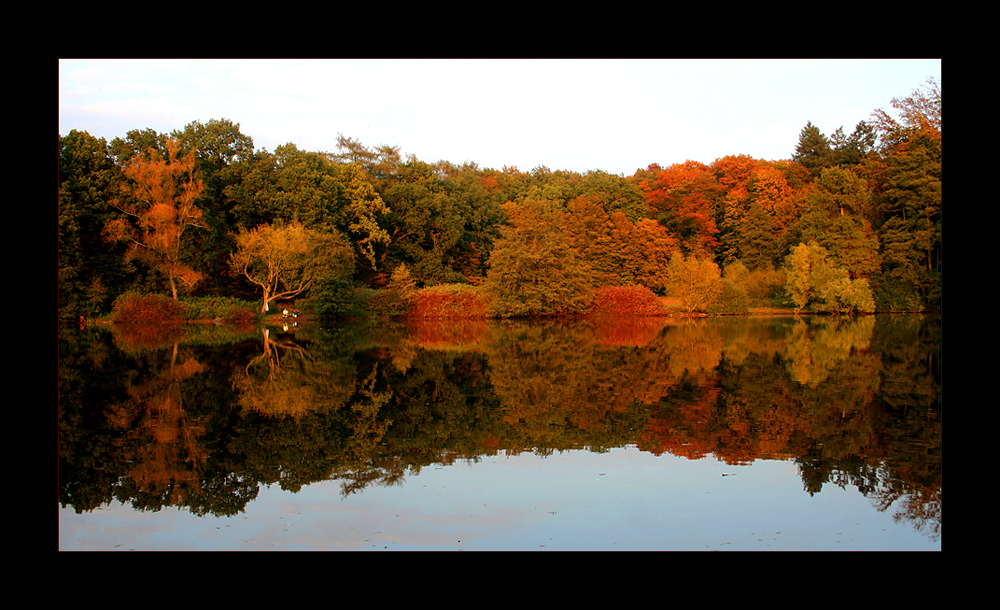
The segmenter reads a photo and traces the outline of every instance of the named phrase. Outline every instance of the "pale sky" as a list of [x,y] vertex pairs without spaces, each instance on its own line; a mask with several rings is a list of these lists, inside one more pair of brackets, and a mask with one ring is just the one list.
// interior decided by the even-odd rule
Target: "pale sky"
[[692,159],[708,164],[723,156],[744,154],[764,160],[790,159],[802,128],[809,120],[828,136],[841,126],[847,134],[878,107],[891,112],[891,98],[907,96],[933,76],[941,83],[941,59],[264,59],[63,59],[59,61],[59,134],[78,129],[109,141],[132,130],[150,128],[166,134],[197,120],[229,119],[262,150],[291,142],[303,150],[335,152],[338,133],[369,146],[393,145],[423,161],[475,162],[482,168],[516,167],[525,172],[538,166],[580,172],[598,170],[628,176],[654,162],[666,166]]

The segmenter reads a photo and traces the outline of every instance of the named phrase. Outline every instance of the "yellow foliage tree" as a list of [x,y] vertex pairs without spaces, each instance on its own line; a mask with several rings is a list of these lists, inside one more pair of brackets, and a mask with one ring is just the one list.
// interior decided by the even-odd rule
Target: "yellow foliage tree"
[[251,230],[242,229],[236,237],[237,249],[230,257],[230,265],[233,271],[261,287],[263,294],[261,313],[268,311],[270,301],[292,298],[304,292],[320,277],[338,274],[345,274],[353,271],[354,257],[350,246],[339,233],[322,233],[308,229],[298,222],[285,224],[261,225]]
[[680,298],[684,304],[684,309],[689,312],[698,311],[705,311],[708,305],[717,299],[722,294],[723,284],[720,269],[716,263],[707,259],[701,259],[694,256],[686,257],[677,251],[671,256],[668,269],[667,290],[669,295]]

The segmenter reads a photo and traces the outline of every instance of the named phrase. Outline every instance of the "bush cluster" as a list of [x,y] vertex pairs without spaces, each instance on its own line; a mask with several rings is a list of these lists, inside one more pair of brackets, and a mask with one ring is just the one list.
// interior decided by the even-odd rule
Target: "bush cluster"
[[417,290],[410,304],[409,316],[424,318],[487,318],[487,304],[480,291],[470,285],[460,284],[446,284]]
[[186,308],[183,304],[167,296],[155,294],[143,294],[132,292],[125,292],[116,298],[112,306],[112,313],[111,318],[114,323],[126,324],[151,323],[179,323],[187,319]]
[[379,291],[365,287],[356,287],[350,278],[343,275],[332,275],[320,279],[307,298],[303,301],[303,305],[311,310],[317,317],[327,319],[361,317],[367,315],[373,300]]
[[184,307],[184,317],[188,320],[219,320],[226,323],[237,324],[253,322],[259,317],[257,312],[258,308],[255,303],[231,297],[199,297],[184,299],[181,303]]

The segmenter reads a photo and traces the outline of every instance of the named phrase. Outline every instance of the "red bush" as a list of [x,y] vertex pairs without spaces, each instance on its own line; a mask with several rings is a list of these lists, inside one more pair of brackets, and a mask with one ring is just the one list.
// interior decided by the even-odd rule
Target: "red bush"
[[654,316],[662,315],[666,313],[657,296],[650,290],[643,286],[632,285],[634,286],[605,286],[595,290],[593,305],[590,314],[594,317]]
[[124,293],[116,299],[112,309],[112,321],[116,323],[127,324],[133,323],[146,324],[178,323],[183,321],[185,309],[184,305],[168,297],[161,295],[141,295],[129,293]]
[[424,318],[486,318],[486,302],[474,288],[463,285],[445,285],[418,290],[412,302],[409,315],[413,317]]

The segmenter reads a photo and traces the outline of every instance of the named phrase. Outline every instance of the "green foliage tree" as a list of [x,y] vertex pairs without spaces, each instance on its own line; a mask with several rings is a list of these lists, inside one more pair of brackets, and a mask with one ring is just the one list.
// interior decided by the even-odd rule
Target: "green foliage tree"
[[338,133],[337,142],[337,147],[340,152],[335,154],[333,158],[342,164],[353,164],[359,167],[365,174],[377,192],[384,192],[387,182],[391,180],[396,176],[403,161],[398,147],[383,144],[372,148],[364,145],[358,141]]
[[847,270],[852,278],[869,277],[879,274],[881,267],[880,244],[876,233],[865,215],[870,211],[871,193],[866,183],[851,170],[836,168],[824,168],[807,194],[808,208],[785,239],[804,243],[815,242],[826,250],[834,266]]
[[494,246],[484,287],[490,296],[489,314],[502,317],[574,314],[585,312],[590,303],[593,273],[572,247],[563,229],[561,212],[554,210],[544,202],[529,200],[519,204],[506,204],[512,224],[505,228]]
[[737,242],[743,263],[752,269],[773,265],[781,246],[773,216],[759,203],[755,201],[751,205],[743,221]]
[[158,151],[165,154],[167,140],[171,138],[166,134],[162,134],[150,128],[129,130],[124,138],[120,137],[112,139],[109,145],[109,152],[119,168],[126,168],[133,157],[145,155],[151,149]]
[[193,155],[197,161],[196,168],[205,186],[196,203],[203,213],[202,219],[206,229],[185,247],[191,254],[191,263],[206,272],[198,288],[198,292],[220,295],[237,293],[241,282],[229,274],[228,260],[230,252],[234,249],[233,235],[235,202],[226,191],[240,180],[236,168],[254,156],[254,142],[248,135],[241,133],[240,126],[227,119],[212,119],[205,123],[195,121],[178,130],[173,131],[171,137],[179,143],[181,153]]
[[651,217],[651,211],[647,205],[643,193],[636,183],[618,175],[612,174],[599,170],[592,170],[583,175],[574,191],[574,197],[585,197],[601,205],[608,214],[619,212],[623,213],[630,222],[636,223],[643,219]]
[[267,313],[271,301],[293,298],[309,289],[311,285],[319,279],[335,276],[349,276],[353,271],[353,253],[347,241],[339,233],[323,233],[309,229],[297,222],[261,225],[251,230],[242,229],[236,238],[237,249],[231,256],[230,262],[233,272],[242,275],[262,289],[261,313]]
[[296,221],[318,232],[339,232],[351,240],[358,262],[366,262],[373,269],[376,265],[376,248],[387,243],[389,238],[380,221],[389,210],[360,166],[353,163],[339,163],[329,155],[301,150],[289,143],[278,147],[274,153],[263,152],[252,157],[236,171],[242,181],[228,190],[228,194],[236,200],[233,211],[234,221],[241,226],[250,227],[263,223]]
[[227,119],[212,119],[205,123],[194,121],[185,126],[183,130],[175,130],[170,137],[181,143],[182,153],[194,152],[200,163],[200,169],[206,177],[205,179],[207,188],[212,191],[222,191],[213,181],[226,176],[217,176],[212,172],[222,172],[233,164],[250,158],[254,152],[253,138],[240,132],[240,125]]
[[377,250],[377,264],[381,271],[368,275],[370,285],[383,286],[388,279],[388,270],[405,263],[418,283],[428,285],[447,283],[481,283],[485,274],[490,249],[505,218],[500,206],[507,198],[500,185],[500,172],[480,169],[475,163],[453,164],[447,161],[427,163],[410,154],[404,162],[396,147],[382,146],[371,149],[350,138],[338,136],[339,153],[333,157],[341,163],[350,163],[360,168],[389,209],[379,220],[387,235],[386,241]]
[[810,121],[800,132],[799,139],[792,157],[793,160],[808,168],[813,177],[818,177],[822,169],[831,166],[835,163],[835,158],[828,138]]
[[708,313],[719,314],[743,314],[750,310],[750,297],[747,293],[746,285],[750,272],[742,262],[737,260],[723,267],[722,274],[722,290],[717,298],[706,306]]
[[844,134],[842,127],[837,129],[830,137],[830,143],[832,148],[833,164],[841,168],[858,166],[874,150],[877,139],[877,133],[872,125],[860,120],[849,137]]
[[867,277],[851,279],[842,269],[820,285],[817,290],[818,299],[816,305],[817,310],[833,313],[842,313],[851,314],[856,312],[871,313],[875,312],[875,300]]
[[[166,208],[128,224],[109,211],[110,191],[134,163],[177,157],[196,159],[192,171],[205,187],[194,199],[191,211],[201,232],[174,230],[186,270],[177,278],[199,279],[198,292],[249,298],[254,286],[231,272],[230,253],[237,249],[237,227],[299,223],[317,233],[340,233],[353,248],[354,278],[333,274],[313,282],[310,292],[328,303],[351,303],[392,281],[389,271],[404,264],[419,286],[456,283],[480,285],[491,272],[496,278],[535,251],[573,249],[565,283],[572,284],[583,274],[589,286],[641,284],[661,294],[668,289],[670,256],[678,249],[689,259],[743,264],[760,277],[727,287],[730,298],[742,287],[753,304],[761,304],[783,273],[779,267],[797,244],[814,242],[825,249],[829,266],[847,272],[849,283],[829,282],[829,290],[809,302],[816,309],[866,308],[860,279],[867,278],[881,309],[941,306],[941,87],[932,79],[924,89],[891,101],[896,117],[879,109],[847,135],[841,126],[828,138],[810,121],[801,131],[792,161],[765,161],[732,154],[707,165],[691,161],[663,168],[653,164],[627,178],[597,170],[582,174],[539,166],[527,173],[512,167],[481,169],[473,163],[423,162],[390,146],[369,147],[339,134],[335,153],[304,151],[289,142],[272,152],[254,150],[253,141],[228,119],[193,122],[167,136],[150,129],[135,129],[107,144],[74,132],[60,140],[59,274],[61,312],[95,313],[127,288],[153,288],[171,273],[167,267],[135,266],[122,247],[102,248],[92,227],[101,226],[120,236],[171,216]],[[546,226],[560,226],[566,235],[514,244],[513,235],[528,234],[523,221],[534,207],[544,211]],[[537,316],[556,307],[540,301],[522,310]],[[498,265],[490,260],[498,247]]]
[[536,167],[524,176],[524,183],[521,198],[512,200],[519,203],[530,200],[539,201],[549,201],[558,202],[563,204],[576,196],[581,182],[581,176],[574,172],[562,170],[553,170],[543,165]]
[[879,136],[876,148],[857,169],[865,177],[873,190],[871,221],[881,243],[883,262],[882,274],[875,283],[880,309],[913,311],[941,307],[942,215],[942,127],[940,83],[929,78],[925,85],[904,98],[892,98],[891,104],[898,116],[880,109],[872,113],[871,122]]
[[927,304],[940,304],[940,273],[942,254],[942,172],[940,133],[925,131],[912,134],[909,140],[898,145],[884,158],[885,178],[879,185],[878,212],[881,221],[877,231],[882,239],[886,270],[893,280],[912,286]]
[[494,170],[485,170],[472,163],[455,166],[441,162],[444,167],[444,185],[453,206],[459,209],[463,224],[463,231],[459,240],[448,254],[451,269],[460,274],[465,282],[478,285],[484,280],[493,243],[499,237],[500,227],[507,220],[502,205],[507,199],[497,180],[499,173]]
[[452,268],[454,254],[465,233],[464,211],[451,196],[441,175],[429,164],[411,158],[398,168],[398,173],[388,184],[382,196],[391,211],[387,217],[387,230],[389,241],[385,256],[391,257],[389,264],[403,262],[412,268],[414,275],[420,282],[429,285],[462,281],[462,275]]
[[110,154],[107,142],[82,131],[72,130],[68,135],[59,137],[58,170],[57,258],[58,306],[60,320],[73,322],[80,316],[88,317],[106,310],[118,292],[133,281],[134,274],[124,260],[124,248],[110,247],[102,237],[103,226],[115,215],[108,201],[120,175]]

